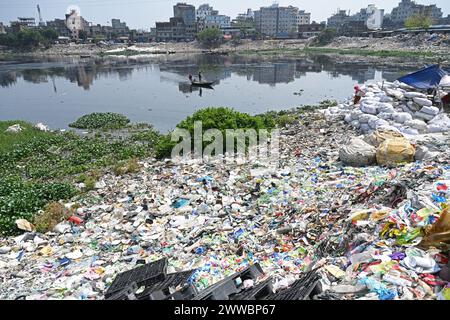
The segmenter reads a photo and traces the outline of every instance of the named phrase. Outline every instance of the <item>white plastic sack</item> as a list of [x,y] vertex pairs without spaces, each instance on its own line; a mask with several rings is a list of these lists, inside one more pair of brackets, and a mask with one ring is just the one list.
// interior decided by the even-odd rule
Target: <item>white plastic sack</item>
[[418,98],[422,98],[426,99],[428,97],[425,94],[417,92],[406,92],[405,91],[404,96],[409,99]]
[[348,115],[345,115],[344,120],[347,124],[348,123],[352,122],[352,118],[350,114],[346,114]]
[[357,138],[352,138],[349,143],[341,147],[339,153],[339,157],[342,162],[347,165],[354,166],[365,166],[376,163],[376,149],[361,139]]
[[395,113],[392,115],[392,119],[396,122],[398,123],[402,123],[403,124],[405,122],[413,119],[411,115],[411,114],[404,112],[398,112],[400,113]]
[[408,127],[404,127],[400,129],[401,132],[407,135],[418,135],[419,133],[420,132],[416,129]]
[[386,121],[382,119],[376,118],[378,119],[373,119],[369,120],[368,125],[373,129],[377,129],[379,127],[388,125],[390,124]]
[[417,162],[417,160],[421,161],[425,159],[426,158],[429,151],[429,149],[425,146],[417,146],[416,148],[416,152],[414,157]]
[[414,119],[405,122],[404,125],[418,130],[422,132],[426,131],[427,129],[427,124],[423,121],[418,119]]
[[352,120],[358,120],[363,113],[361,110],[357,109],[351,112],[351,116]]
[[381,97],[380,98],[380,102],[392,102],[395,100],[391,97],[387,96],[383,96]]
[[374,119],[378,119],[379,118],[374,115],[368,114],[363,114],[359,117],[359,121],[362,125],[363,123],[367,124],[370,120]]
[[379,113],[378,116],[378,118],[385,120],[392,120],[392,117],[393,113]]
[[430,115],[436,116],[439,112],[439,108],[431,106],[425,106],[419,111]]
[[450,130],[447,126],[441,125],[437,123],[435,124],[429,124],[427,127],[427,131],[430,133],[440,133],[450,131]]
[[419,105],[424,106],[432,106],[432,101],[431,101],[426,98],[415,97],[414,99],[413,97],[413,101]]
[[361,123],[360,126],[360,130],[365,133],[369,132],[370,130],[370,126],[366,123]]
[[395,111],[394,107],[391,104],[387,103],[380,103],[378,107],[378,112],[381,113],[394,113]]
[[359,121],[357,120],[353,120],[353,122],[352,120],[350,124],[353,128],[357,129],[361,128],[359,127],[361,126]]
[[376,115],[378,110],[377,111],[377,107],[374,105],[369,104],[365,103],[361,103],[360,110],[365,113],[368,114]]
[[436,116],[432,115],[419,111],[414,114],[414,117],[417,118],[422,119],[426,121],[430,121]]

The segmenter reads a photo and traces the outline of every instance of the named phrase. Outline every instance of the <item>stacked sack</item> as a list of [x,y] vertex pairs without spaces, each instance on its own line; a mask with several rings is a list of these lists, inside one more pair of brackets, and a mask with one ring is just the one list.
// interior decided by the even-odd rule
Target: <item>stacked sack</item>
[[339,156],[340,160],[346,165],[353,166],[365,166],[373,164],[386,165],[386,166],[406,162],[413,162],[416,152],[416,147],[412,144],[399,132],[389,130],[381,129],[374,132],[370,135],[366,136],[364,140],[357,138],[352,139],[340,149]]
[[377,130],[384,129],[400,132],[407,136],[413,136],[421,134],[446,132],[450,131],[450,119],[447,114],[440,113],[439,108],[433,106],[433,104],[426,94],[419,92],[415,92],[413,88],[399,82],[386,82],[382,83],[373,83],[365,85],[362,88],[366,93],[357,106],[353,105],[352,99],[335,107],[325,110],[324,113],[327,118],[332,118],[336,117],[341,118],[355,129],[359,129],[363,133],[371,133]]

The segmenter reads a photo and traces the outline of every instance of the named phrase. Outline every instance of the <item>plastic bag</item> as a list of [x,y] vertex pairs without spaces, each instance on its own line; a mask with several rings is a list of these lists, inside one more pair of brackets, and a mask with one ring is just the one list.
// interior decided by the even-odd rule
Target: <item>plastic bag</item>
[[392,116],[392,118],[395,122],[400,123],[405,123],[405,122],[413,119],[411,115],[411,114],[404,112],[400,112],[398,113],[394,113]]
[[403,138],[404,136],[400,133],[395,131],[387,130],[377,130],[370,135],[365,138],[365,141],[371,145],[377,148],[386,140],[388,139]]
[[386,139],[378,148],[376,153],[376,157],[378,164],[382,165],[386,165],[404,162],[413,162],[415,153],[415,148],[407,139],[403,138]]
[[376,152],[375,148],[364,141],[358,138],[354,138],[346,145],[341,148],[339,152],[339,157],[341,161],[348,165],[355,166],[364,166],[369,165],[375,163],[376,157]]
[[428,106],[428,107],[432,106],[432,101],[431,101],[426,98],[416,97],[412,99],[414,100],[413,101],[418,104],[422,106]]

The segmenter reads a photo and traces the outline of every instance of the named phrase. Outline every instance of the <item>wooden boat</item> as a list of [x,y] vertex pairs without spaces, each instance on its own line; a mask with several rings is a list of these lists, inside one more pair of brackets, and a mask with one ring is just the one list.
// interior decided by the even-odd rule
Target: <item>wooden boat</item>
[[193,86],[204,87],[211,87],[215,82],[216,81],[211,82],[201,81],[203,82],[195,81],[191,81],[191,85]]

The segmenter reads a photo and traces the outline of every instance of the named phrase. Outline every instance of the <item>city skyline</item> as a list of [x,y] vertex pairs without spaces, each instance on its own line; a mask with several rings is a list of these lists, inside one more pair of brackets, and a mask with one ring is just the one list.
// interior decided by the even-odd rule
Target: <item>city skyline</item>
[[[7,24],[21,16],[34,17],[38,20],[36,5],[40,5],[44,22],[58,18],[62,18],[70,5],[77,5],[81,10],[81,15],[87,20],[95,24],[111,25],[111,18],[117,18],[126,22],[129,28],[149,30],[158,21],[166,21],[173,13],[173,5],[179,2],[185,2],[198,8],[200,4],[208,3],[221,13],[234,18],[240,13],[244,13],[249,8],[256,10],[263,6],[270,6],[274,1],[260,0],[251,0],[244,2],[235,0],[187,1],[147,0],[132,0],[128,1],[118,0],[80,0],[76,1],[68,0],[17,0],[13,2],[6,0],[0,0],[0,22]],[[281,0],[277,1],[280,6],[291,5],[311,13],[311,21],[323,22],[339,9],[349,11],[353,14],[370,4],[374,4],[390,13],[393,7],[397,6],[400,0],[369,0],[365,2],[350,0],[333,1],[333,5],[327,0],[305,1]],[[435,4],[442,9],[445,17],[450,13],[450,2],[442,0],[420,0],[416,3],[428,5]]]

